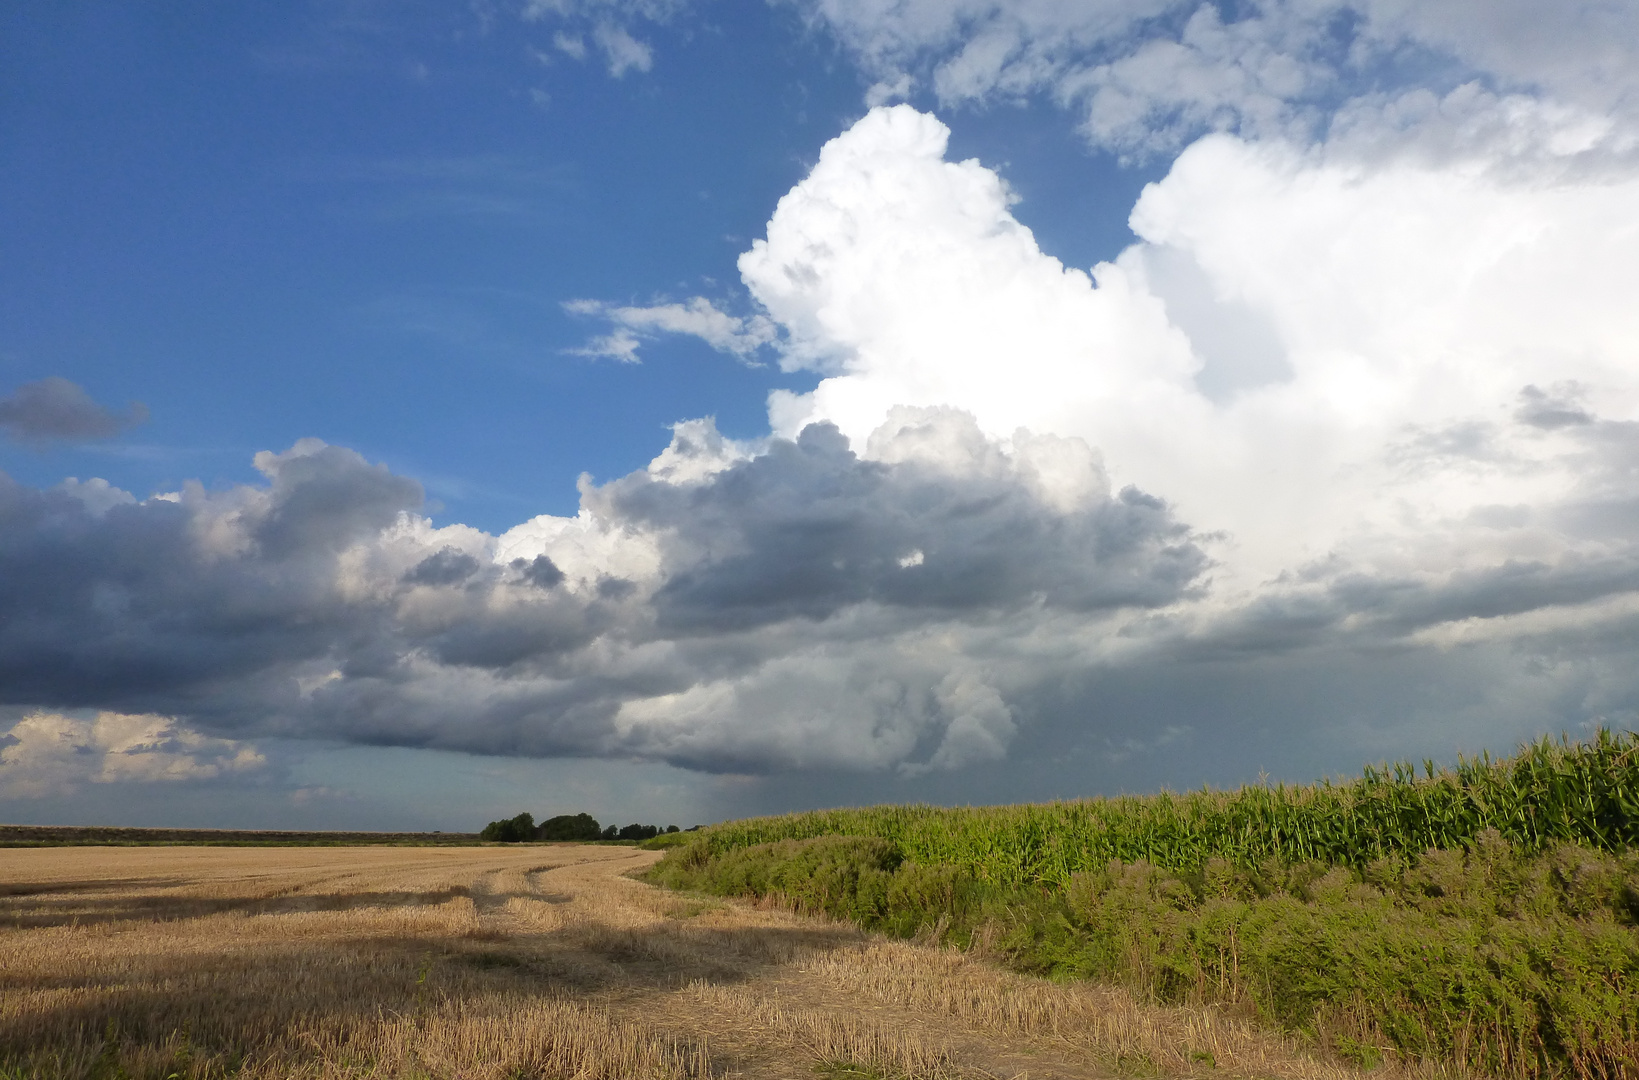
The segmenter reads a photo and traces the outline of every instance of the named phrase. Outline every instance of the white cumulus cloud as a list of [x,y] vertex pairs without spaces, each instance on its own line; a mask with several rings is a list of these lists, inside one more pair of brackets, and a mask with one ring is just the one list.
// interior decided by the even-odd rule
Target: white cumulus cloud
[[759,351],[776,340],[777,331],[772,321],[760,313],[741,318],[724,312],[708,299],[696,296],[680,303],[619,306],[591,300],[568,301],[564,307],[572,314],[607,319],[614,327],[611,333],[594,338],[585,347],[571,350],[572,354],[608,358],[627,363],[639,362],[638,350],[643,342],[665,333],[698,337],[712,347],[751,362]]
[[56,712],[36,711],[21,718],[0,739],[0,798],[27,798],[72,793],[85,783],[157,783],[201,781],[260,769],[267,764],[263,755],[249,743],[206,736],[181,725],[170,717],[99,712],[91,719],[80,719]]
[[1639,82],[1639,8],[1630,3],[1546,5],[1537,0],[1264,0],[1232,6],[1203,0],[1101,0],[1089,3],[1025,0],[803,0],[811,20],[830,29],[874,80],[872,105],[914,76],[933,89],[942,104],[1016,99],[1041,93],[1077,111],[1090,141],[1128,154],[1170,153],[1206,131],[1229,131],[1252,137],[1306,137],[1323,134],[1339,109],[1397,109],[1402,95],[1445,94],[1462,83],[1478,82],[1506,93],[1528,93],[1589,116],[1609,116],[1632,133]]

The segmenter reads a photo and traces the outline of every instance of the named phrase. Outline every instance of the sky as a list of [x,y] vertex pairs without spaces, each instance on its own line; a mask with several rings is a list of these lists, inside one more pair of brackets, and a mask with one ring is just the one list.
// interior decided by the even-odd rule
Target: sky
[[1639,4],[1466,0],[311,0],[260,10],[231,5],[15,4],[0,12],[0,820],[22,823],[470,830],[519,810],[682,825],[831,804],[1008,802],[1352,775],[1366,762],[1508,752],[1524,739],[1639,721],[1639,101]]

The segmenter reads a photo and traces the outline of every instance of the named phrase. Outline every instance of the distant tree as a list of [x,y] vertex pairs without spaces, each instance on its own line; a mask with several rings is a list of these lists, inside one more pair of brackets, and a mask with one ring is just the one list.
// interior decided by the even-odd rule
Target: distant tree
[[534,824],[532,815],[526,812],[509,819],[494,821],[488,824],[480,833],[480,840],[514,843],[532,839],[534,835]]
[[639,841],[653,838],[661,831],[657,826],[634,823],[619,829],[616,838],[622,840],[635,840]]
[[674,833],[678,833],[680,830],[678,826],[674,824],[666,826],[665,832],[669,834]]
[[619,838],[620,831],[620,827],[615,825],[610,825],[602,831],[601,838],[605,840],[614,840]]
[[559,842],[568,841],[591,841],[600,839],[604,833],[602,827],[596,819],[585,813],[572,815],[558,815],[545,820],[534,830],[534,838],[538,840]]

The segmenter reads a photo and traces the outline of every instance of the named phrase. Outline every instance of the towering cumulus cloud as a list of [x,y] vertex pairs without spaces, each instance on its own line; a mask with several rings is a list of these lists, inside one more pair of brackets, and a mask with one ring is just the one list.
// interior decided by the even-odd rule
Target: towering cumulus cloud
[[946,129],[933,118],[903,106],[877,110],[826,148],[814,173],[780,203],[767,234],[740,262],[748,287],[789,332],[785,362],[827,375],[812,394],[775,397],[774,428],[785,432],[824,418],[859,443],[896,405],[956,404],[994,435],[1021,428],[1079,437],[1102,450],[1115,477],[1171,499],[1191,525],[1231,535],[1237,552],[1217,576],[1220,602],[1233,602],[1281,573],[1314,575],[1321,564],[1426,583],[1516,560],[1606,559],[1612,506],[1625,503],[1626,422],[1637,402],[1630,343],[1639,335],[1639,309],[1625,301],[1639,263],[1639,236],[1631,227],[1639,184],[1625,175],[1551,178],[1397,160],[1371,165],[1216,135],[1195,143],[1139,201],[1131,222],[1144,241],[1087,276],[1042,253],[1009,212],[1006,185],[977,163],[944,161]]
[[[827,149],[814,173],[779,205],[765,241],[741,260],[748,287],[790,331],[787,361],[828,375],[812,394],[775,401],[776,427],[829,419],[859,439],[895,403],[957,403],[992,433],[1027,427],[1082,438],[1103,451],[1113,477],[1167,497],[1192,526],[1227,538],[1211,592],[1190,607],[1192,649],[1227,641],[1334,640],[1337,648],[1451,648],[1462,642],[1508,642],[1512,684],[1536,683],[1528,698],[1548,724],[1632,715],[1635,684],[1611,662],[1631,649],[1639,500],[1630,465],[1639,449],[1639,378],[1630,343],[1639,339],[1639,309],[1624,300],[1639,284],[1639,180],[1620,157],[1592,156],[1525,116],[1507,144],[1452,161],[1413,151],[1369,158],[1352,146],[1318,149],[1216,136],[1197,141],[1137,203],[1131,222],[1143,241],[1087,277],[1042,254],[1008,213],[1005,187],[975,162],[945,162],[942,125],[905,107],[877,111]],[[1436,679],[1429,695],[1447,699],[1454,687]]]
[[1638,339],[1639,174],[1622,143],[1620,113],[1593,124],[1586,108],[1457,91],[1425,116],[1346,102],[1331,140],[1319,143],[1217,134],[1198,138],[1139,199],[1130,221],[1141,242],[1087,273],[1061,265],[1013,216],[1007,183],[977,161],[947,161],[945,125],[905,105],[878,108],[825,147],[813,172],[786,196],[739,267],[752,297],[777,325],[781,364],[823,376],[812,393],[773,395],[771,426],[786,438],[816,423],[834,424],[858,453],[879,459],[874,432],[906,407],[961,409],[995,445],[1018,446],[1021,430],[1075,440],[1099,452],[1112,480],[1161,497],[1212,551],[1211,574],[1166,607],[1166,618],[1082,631],[1098,643],[1057,668],[1085,697],[1036,708],[1064,738],[1125,740],[1159,720],[1219,742],[1233,729],[1382,753],[1409,737],[1448,747],[1577,724],[1629,722],[1639,704],[1639,682],[1629,672],[1639,595],[1639,492],[1631,466],[1639,449],[1639,374],[1630,343]]

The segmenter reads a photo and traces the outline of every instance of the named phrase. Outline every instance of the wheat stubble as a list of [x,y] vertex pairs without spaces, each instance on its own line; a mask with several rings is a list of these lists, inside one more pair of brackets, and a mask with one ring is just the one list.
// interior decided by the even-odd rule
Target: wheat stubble
[[70,1077],[462,1077],[686,1078],[707,1076],[1102,1077],[1142,1072],[1341,1079],[1343,1072],[1215,1012],[1143,1008],[1117,992],[1019,977],[957,952],[871,937],[852,928],[775,909],[667,894],[625,876],[658,856],[620,846],[532,845],[459,848],[49,848],[0,851],[0,1075]]

